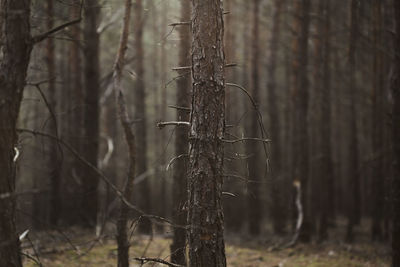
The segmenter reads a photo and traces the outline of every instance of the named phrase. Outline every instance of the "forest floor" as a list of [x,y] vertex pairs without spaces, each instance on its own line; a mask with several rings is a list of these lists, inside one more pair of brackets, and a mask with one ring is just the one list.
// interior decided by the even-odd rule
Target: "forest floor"
[[[366,234],[355,244],[347,244],[338,240],[324,242],[320,244],[314,243],[306,245],[300,244],[292,248],[276,249],[276,244],[283,241],[276,238],[266,240],[259,238],[255,240],[249,237],[228,234],[226,238],[226,249],[227,265],[235,267],[343,267],[379,267],[390,266],[390,250],[388,246],[382,243],[371,243],[367,238]],[[117,246],[111,236],[99,240],[82,230],[77,229],[69,230],[68,235],[71,240],[67,241],[66,236],[57,232],[50,233],[32,234],[29,240],[25,240],[23,244],[25,254],[29,254],[34,260],[24,256],[24,266],[41,266],[35,260],[40,262],[44,267],[59,267],[80,266],[84,267],[95,266],[116,266],[117,258]],[[130,252],[132,259],[132,266],[142,266],[132,258],[139,257],[157,258],[169,261],[169,247],[172,239],[166,235],[156,235],[152,237],[140,235],[136,235],[132,237],[133,242]],[[148,262],[143,266],[166,266],[152,262]],[[36,253],[32,248],[33,243],[36,248]],[[38,250],[40,256],[36,257]]]

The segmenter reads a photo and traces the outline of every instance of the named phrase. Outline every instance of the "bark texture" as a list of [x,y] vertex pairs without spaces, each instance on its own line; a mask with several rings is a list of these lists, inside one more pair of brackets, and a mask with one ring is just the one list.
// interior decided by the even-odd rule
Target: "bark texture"
[[[26,79],[27,70],[33,45],[30,33],[30,0],[12,1],[14,0],[2,0],[0,8],[3,19],[4,26],[3,39],[3,57],[0,63],[0,173],[0,194],[13,193],[15,190],[15,163],[13,159],[15,154],[14,147],[17,146],[17,140],[16,125]],[[0,266],[14,267],[18,267],[22,266],[19,250],[19,242],[15,225],[15,197],[0,199]]]
[[[187,214],[185,206],[187,199],[187,157],[182,157],[175,163],[174,168],[172,199],[173,199],[173,209],[172,213],[174,222],[179,225],[185,225],[187,220]],[[173,241],[170,248],[171,250],[171,262],[182,265],[186,265],[186,233],[185,229],[179,228],[173,228]],[[179,29],[180,38],[179,51],[179,66],[188,66],[191,64],[190,59],[190,27],[186,26],[181,26]],[[191,85],[190,74],[184,71],[180,75],[184,75],[177,81],[177,88],[176,101],[178,106],[187,107],[190,105],[190,91]],[[176,135],[175,140],[175,152],[177,156],[188,154],[188,132],[186,127],[177,127],[175,131]],[[191,3],[186,0],[181,0],[181,21],[190,21]],[[187,110],[178,109],[177,114],[177,121],[189,121],[189,114]]]
[[192,33],[193,37],[192,48],[192,64],[193,92],[191,110],[189,142],[189,165],[188,173],[189,181],[188,218],[189,228],[188,232],[189,254],[189,266],[193,267],[210,266],[220,267],[226,265],[223,231],[223,216],[221,200],[223,179],[223,145],[222,140],[225,129],[225,92],[224,69],[225,60],[223,46],[223,36],[224,30],[222,1],[216,0],[192,0],[193,7],[192,18]]

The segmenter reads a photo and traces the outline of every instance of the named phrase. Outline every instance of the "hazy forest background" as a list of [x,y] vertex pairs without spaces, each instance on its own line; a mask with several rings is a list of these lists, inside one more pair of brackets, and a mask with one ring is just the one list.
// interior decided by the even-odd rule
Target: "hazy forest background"
[[398,163],[400,154],[399,85],[400,7],[396,0],[131,0],[1,0],[0,13],[0,175],[0,267],[23,266],[272,266],[400,266],[400,171]]

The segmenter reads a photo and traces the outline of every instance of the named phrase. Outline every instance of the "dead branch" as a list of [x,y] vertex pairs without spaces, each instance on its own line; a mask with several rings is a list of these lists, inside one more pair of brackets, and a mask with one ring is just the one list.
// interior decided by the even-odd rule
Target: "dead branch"
[[235,143],[247,141],[257,141],[265,143],[268,143],[272,141],[269,139],[255,138],[249,137],[245,137],[243,138],[233,140],[225,139],[221,139],[223,142],[228,143]]
[[169,266],[174,267],[185,267],[185,266],[172,263],[166,261],[161,259],[155,258],[150,258],[143,257],[139,258],[135,258],[133,259],[141,263],[142,265],[146,263],[147,262],[154,262]]
[[[192,68],[192,66],[183,66],[181,67],[176,67],[172,68],[172,70],[177,71],[187,70],[191,70]],[[225,68],[232,67],[238,66],[237,65],[237,63],[229,63],[225,65]]]
[[191,25],[191,21],[187,21],[185,22],[178,22],[169,24],[168,26],[172,26],[172,27],[184,25]]
[[178,109],[176,110],[181,110],[189,112],[191,111],[191,108],[189,107],[184,107],[173,105],[168,105],[169,108]]
[[60,25],[48,31],[38,35],[32,37],[32,42],[35,44],[40,42],[46,39],[55,33],[56,33],[70,26],[81,22],[82,18],[83,2],[83,0],[82,0],[80,4],[80,14],[79,18],[73,20],[66,23]]
[[185,121],[171,121],[169,122],[161,122],[157,123],[157,127],[161,129],[165,127],[166,126],[171,126],[169,125],[178,126],[190,126],[190,123]]

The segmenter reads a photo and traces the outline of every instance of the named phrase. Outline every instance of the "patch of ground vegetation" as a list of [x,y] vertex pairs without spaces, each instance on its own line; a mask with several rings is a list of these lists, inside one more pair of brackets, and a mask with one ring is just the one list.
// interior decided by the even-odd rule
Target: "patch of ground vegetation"
[[[337,241],[330,241],[319,244],[315,243],[306,245],[300,244],[292,248],[281,249],[270,245],[274,242],[257,240],[235,236],[227,236],[226,247],[227,266],[238,267],[346,267],[381,267],[390,266],[390,248],[381,243],[373,243],[365,241],[352,244],[347,244]],[[72,245],[61,237],[58,242],[50,241],[42,241],[46,238],[41,237],[39,244],[31,239],[32,242],[24,242],[25,249],[24,253],[28,254],[45,267],[65,267],[116,266],[117,260],[117,246],[111,236],[99,240],[92,236],[81,233],[76,233]],[[140,257],[157,258],[169,261],[169,248],[171,241],[169,237],[162,235],[151,237],[134,235],[130,254],[132,261],[132,266],[142,266],[140,261],[133,260]],[[37,262],[24,256],[24,266],[31,267],[38,266]],[[165,266],[158,263],[146,262],[143,266]],[[29,244],[35,244],[36,252],[40,251],[39,259],[35,256],[35,252]]]

